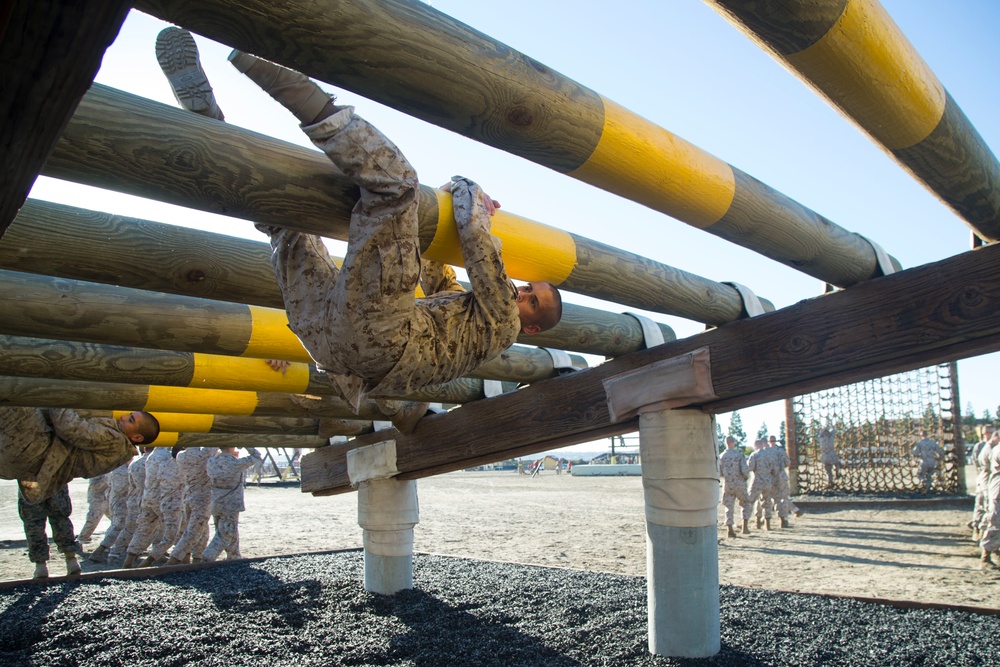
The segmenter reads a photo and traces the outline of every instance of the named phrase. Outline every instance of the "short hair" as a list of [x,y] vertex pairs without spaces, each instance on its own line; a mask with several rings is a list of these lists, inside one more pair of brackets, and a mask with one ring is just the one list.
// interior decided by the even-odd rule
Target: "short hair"
[[561,320],[563,308],[562,305],[561,293],[556,286],[546,282],[550,287],[554,300],[554,308],[551,310],[545,310],[540,316],[537,323],[541,328],[540,331],[546,331],[556,326]]
[[143,438],[142,445],[148,445],[156,440],[160,432],[160,426],[158,420],[150,412],[140,412],[142,419],[137,426],[137,431]]

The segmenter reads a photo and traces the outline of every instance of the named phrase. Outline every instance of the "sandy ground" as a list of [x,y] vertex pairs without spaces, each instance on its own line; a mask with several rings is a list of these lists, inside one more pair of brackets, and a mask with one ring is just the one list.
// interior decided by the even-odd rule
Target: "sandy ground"
[[[787,529],[759,531],[733,539],[727,538],[720,511],[719,549],[721,582],[741,586],[1000,608],[1000,573],[981,571],[976,549],[965,526],[971,511],[953,507],[875,508],[810,508]],[[640,477],[577,477],[546,472],[533,479],[510,472],[459,472],[418,481],[421,523],[415,529],[416,551],[639,576],[646,574],[642,486]],[[267,483],[246,488],[247,511],[241,519],[241,548],[245,558],[361,546],[361,531],[356,522],[356,494],[317,498],[300,492],[296,486]],[[0,580],[29,578],[32,572],[16,507],[15,483],[0,480]],[[86,512],[86,480],[70,483],[74,507],[73,522],[79,530]],[[86,552],[96,547],[109,522],[103,520]],[[60,573],[62,565],[53,549],[52,574]],[[103,568],[84,561],[85,572]]]

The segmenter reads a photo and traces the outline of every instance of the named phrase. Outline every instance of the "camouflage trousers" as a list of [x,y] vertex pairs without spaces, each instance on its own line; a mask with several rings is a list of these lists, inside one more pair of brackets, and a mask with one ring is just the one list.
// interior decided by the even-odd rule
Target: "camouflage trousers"
[[154,541],[158,541],[157,536],[162,534],[162,517],[159,505],[146,503],[140,506],[139,514],[136,523],[135,531],[127,547],[127,552],[137,556],[143,553]]
[[210,517],[210,496],[189,498],[185,507],[186,524],[185,529],[171,552],[171,556],[180,560],[189,554],[194,558],[201,558],[208,543],[208,521]]
[[725,508],[726,524],[728,527],[734,525],[735,506],[736,501],[739,501],[742,513],[742,518],[745,522],[750,519],[752,512],[752,505],[749,494],[745,485],[731,485],[725,484],[722,497],[722,503]]
[[93,535],[102,518],[109,515],[109,504],[107,496],[102,496],[91,499],[88,492],[88,510],[83,527],[80,532],[81,539],[87,540]]
[[110,550],[110,557],[120,557],[127,551],[130,543],[133,538],[138,526],[138,521],[141,514],[140,504],[141,500],[135,500],[130,497],[130,499],[126,506],[126,514],[124,523],[122,529]]
[[[306,128],[307,134],[338,168],[360,187],[360,199],[352,212],[346,257],[338,270],[318,236],[272,227],[262,229],[271,235],[272,263],[277,281],[282,292],[290,326],[319,365],[337,374],[347,374],[374,384],[383,379],[398,362],[407,343],[421,267],[419,251],[417,208],[419,186],[415,172],[395,145],[348,107],[322,122]],[[345,398],[356,407],[361,395],[356,388],[345,390]]]
[[975,503],[973,514],[973,526],[980,530],[985,531],[989,524],[989,517],[988,478],[982,480],[982,475],[977,476]]
[[116,494],[112,494],[112,500],[109,504],[109,509],[111,524],[105,533],[100,545],[111,552],[116,542],[118,537],[124,530],[127,519],[127,501],[115,497]]
[[778,491],[777,484],[755,479],[750,494],[751,498],[751,502],[756,504],[755,511],[755,515],[757,519],[764,518],[769,519],[773,516],[775,504],[777,504],[777,510],[780,517],[784,518],[788,516],[789,508],[783,503],[778,503]]
[[941,471],[939,466],[935,463],[928,464],[921,462],[918,475],[919,475],[920,484],[923,486],[925,492],[931,492],[935,475],[940,481],[941,475]]
[[36,563],[49,561],[50,551],[45,525],[47,520],[52,529],[53,540],[61,553],[82,552],[81,548],[75,537],[74,530],[70,517],[72,513],[72,506],[67,484],[63,486],[56,494],[36,504],[29,504],[18,494],[18,512],[24,527],[30,561]]
[[203,560],[212,561],[216,560],[221,553],[225,551],[228,559],[240,558],[238,525],[240,512],[225,512],[214,515],[215,534],[203,553]]
[[162,532],[158,541],[154,542],[150,550],[150,556],[158,560],[164,558],[169,550],[181,536],[184,513],[183,507],[176,501],[161,503],[160,511]]
[[[1000,550],[1000,501],[996,498],[990,498],[988,504],[988,508],[983,523],[983,532],[979,546],[988,551],[995,551]],[[988,489],[986,494],[989,495]]]

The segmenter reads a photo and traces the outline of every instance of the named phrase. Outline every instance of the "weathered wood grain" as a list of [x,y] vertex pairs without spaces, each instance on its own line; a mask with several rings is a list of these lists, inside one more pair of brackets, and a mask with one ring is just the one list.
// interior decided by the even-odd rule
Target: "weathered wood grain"
[[0,7],[0,78],[3,83],[3,93],[0,97],[0,154],[4,155],[0,169],[0,238],[4,234],[27,195],[44,163],[97,72],[106,49],[115,38],[131,4],[126,0],[77,1],[61,0],[7,0]]

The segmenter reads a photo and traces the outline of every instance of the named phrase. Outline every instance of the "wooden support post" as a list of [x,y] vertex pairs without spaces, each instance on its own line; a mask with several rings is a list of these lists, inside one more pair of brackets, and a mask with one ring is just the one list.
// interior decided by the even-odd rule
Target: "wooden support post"
[[789,397],[785,399],[784,403],[785,411],[785,427],[786,451],[791,462],[789,469],[789,482],[791,495],[797,495],[799,492],[799,481],[798,476],[801,463],[799,445],[797,438],[796,418],[793,399]]
[[413,588],[413,528],[419,521],[416,481],[404,481],[388,478],[360,482],[358,497],[358,522],[363,530],[364,558],[364,586],[367,591],[387,595]]
[[223,43],[290,66],[320,80],[343,87],[437,125],[520,156],[638,202],[832,284],[846,286],[879,275],[875,251],[868,242],[679,137],[542,64],[416,0],[374,4],[324,0],[307,3],[275,3],[268,0],[138,0],[137,8]]
[[836,107],[903,167],[969,224],[978,236],[989,241],[1000,241],[1000,163],[966,116],[880,3],[837,0],[794,0],[777,3],[750,3],[739,0],[707,0],[716,10]]
[[23,203],[37,176],[81,98],[91,84],[99,68],[106,49],[116,37],[132,3],[125,0],[80,1],[56,0],[9,0],[0,5],[0,78],[5,84],[0,99],[0,151],[4,155],[0,175],[0,238]]

